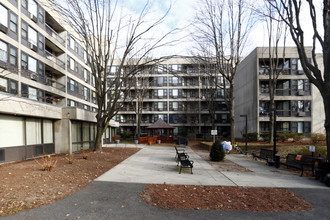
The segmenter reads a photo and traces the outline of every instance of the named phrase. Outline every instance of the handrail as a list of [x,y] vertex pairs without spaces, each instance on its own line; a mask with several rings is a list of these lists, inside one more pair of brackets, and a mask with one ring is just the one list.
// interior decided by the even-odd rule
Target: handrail
[[47,59],[52,61],[54,62],[59,66],[64,69],[65,69],[65,63],[61,60],[48,51],[46,49],[45,53],[46,51],[46,57]]
[[45,24],[46,30],[47,33],[52,36],[60,43],[64,46],[65,46],[65,40],[54,30],[47,24]]

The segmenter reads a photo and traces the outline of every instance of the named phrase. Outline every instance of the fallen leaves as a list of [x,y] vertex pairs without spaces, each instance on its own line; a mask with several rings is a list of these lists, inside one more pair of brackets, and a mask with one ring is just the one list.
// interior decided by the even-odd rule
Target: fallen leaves
[[207,210],[241,210],[257,212],[288,212],[310,210],[314,207],[309,203],[289,190],[277,188],[242,187],[222,186],[198,186],[176,185],[154,184],[148,184],[140,196],[143,200],[150,205],[168,209],[184,209]]
[[50,172],[41,171],[39,165],[33,160],[31,160],[1,165],[0,168],[0,216],[16,213],[20,211],[45,205],[66,197],[79,190],[96,178],[139,150],[136,148],[104,148],[102,152],[88,152],[88,160],[83,160],[80,154],[74,154],[71,158],[75,160],[73,164],[69,164],[66,155],[58,155],[56,167]]

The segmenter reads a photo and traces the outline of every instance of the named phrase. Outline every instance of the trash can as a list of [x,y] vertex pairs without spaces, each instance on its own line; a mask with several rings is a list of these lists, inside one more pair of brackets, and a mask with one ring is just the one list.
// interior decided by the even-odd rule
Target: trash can
[[275,163],[274,164],[275,167],[278,168],[280,167],[280,155],[276,154],[274,160]]

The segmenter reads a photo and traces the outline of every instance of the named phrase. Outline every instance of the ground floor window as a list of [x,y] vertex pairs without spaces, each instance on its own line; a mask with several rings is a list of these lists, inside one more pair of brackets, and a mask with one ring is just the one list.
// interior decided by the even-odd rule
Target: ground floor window
[[88,149],[92,148],[95,140],[96,130],[96,124],[94,123],[85,122],[77,121],[72,121],[71,127],[72,133],[71,131],[72,139],[72,151],[75,152],[79,151],[83,149]]
[[5,161],[7,162],[12,161],[23,160],[44,154],[50,154],[55,152],[54,146],[53,121],[48,119],[25,117],[14,116],[8,115],[0,115],[0,150],[2,154],[0,161]]

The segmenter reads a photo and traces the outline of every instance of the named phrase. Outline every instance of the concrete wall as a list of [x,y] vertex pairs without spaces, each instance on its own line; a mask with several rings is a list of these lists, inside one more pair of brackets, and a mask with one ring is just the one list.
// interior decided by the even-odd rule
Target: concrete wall
[[57,119],[61,119],[62,117],[62,111],[60,107],[58,106],[52,105],[31,100],[32,99],[23,98],[19,98],[19,97],[4,93],[0,93],[0,113],[2,113],[14,115],[19,115],[35,117],[44,118]]
[[236,137],[241,138],[242,136],[241,134],[245,132],[245,118],[239,116],[241,115],[247,115],[248,125],[248,133],[255,132],[257,131],[258,104],[257,97],[257,82],[258,84],[257,75],[257,69],[258,63],[257,50],[255,49],[242,61],[238,68],[237,76],[236,74],[234,83],[235,99],[235,133]]

